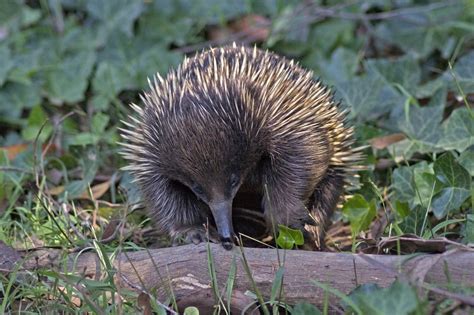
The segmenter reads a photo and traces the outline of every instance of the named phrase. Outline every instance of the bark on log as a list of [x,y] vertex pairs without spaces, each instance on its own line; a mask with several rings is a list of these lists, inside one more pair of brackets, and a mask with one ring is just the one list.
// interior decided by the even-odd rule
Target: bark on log
[[[316,280],[344,293],[348,293],[360,284],[375,283],[383,287],[390,285],[397,277],[401,276],[413,281],[442,285],[450,281],[457,284],[474,285],[474,252],[456,249],[440,254],[425,254],[414,256],[365,255],[338,253],[301,251],[287,251],[271,249],[244,248],[244,253],[257,288],[268,300],[276,272],[279,268],[278,254],[285,269],[283,285],[284,295],[284,302],[291,304],[304,300],[320,306],[323,302],[325,292],[310,280]],[[123,253],[117,256],[113,264],[117,270],[116,279],[119,285],[135,289],[140,288],[146,290],[157,289],[158,301],[164,301],[168,296],[170,287],[180,306],[194,305],[203,309],[215,305],[208,266],[208,244],[201,244]],[[228,252],[217,244],[209,244],[210,252],[214,262],[219,290],[224,290],[232,263],[235,259],[237,269],[232,298],[232,311],[238,313],[253,300],[244,294],[248,290],[255,292],[249,277],[245,271],[240,247]],[[86,252],[81,254],[69,254],[69,269],[96,279],[103,273],[96,252]],[[26,261],[26,268],[32,268],[59,266],[59,260],[52,251],[34,252]]]

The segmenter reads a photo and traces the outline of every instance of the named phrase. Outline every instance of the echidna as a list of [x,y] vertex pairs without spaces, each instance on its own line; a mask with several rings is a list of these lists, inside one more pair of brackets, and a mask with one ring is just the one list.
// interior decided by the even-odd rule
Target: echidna
[[164,79],[157,74],[150,86],[151,90],[142,96],[143,106],[131,105],[138,115],[127,122],[122,135],[125,140],[123,154],[130,164],[126,167],[135,177],[151,217],[160,230],[174,237],[181,236],[196,243],[206,239],[205,223],[212,222],[216,225],[219,240],[226,249],[232,248],[234,233],[232,218],[233,199],[241,192],[254,192],[262,196],[261,205],[268,226],[280,224],[300,229],[316,240],[321,229],[337,204],[343,191],[345,176],[360,156],[357,150],[351,149],[353,129],[344,125],[345,113],[339,109],[329,90],[313,78],[313,74],[291,61],[272,53],[255,48],[239,47],[235,45],[211,49],[184,61],[176,70],[172,70]]

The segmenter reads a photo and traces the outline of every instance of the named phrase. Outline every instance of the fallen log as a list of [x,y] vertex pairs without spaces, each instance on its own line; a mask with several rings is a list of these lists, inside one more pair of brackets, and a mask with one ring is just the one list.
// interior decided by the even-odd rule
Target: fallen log
[[[450,282],[472,286],[474,282],[474,251],[454,249],[441,254],[426,254],[399,256],[393,255],[365,255],[345,253],[316,252],[295,250],[287,251],[273,249],[241,248],[236,247],[230,252],[215,244],[202,244],[120,253],[114,260],[116,284],[146,293],[155,288],[158,301],[164,301],[170,295],[170,287],[180,307],[191,305],[210,310],[216,304],[209,270],[208,257],[212,257],[218,289],[223,292],[234,261],[236,269],[232,298],[232,311],[238,313],[254,300],[245,293],[249,291],[255,292],[255,286],[268,301],[277,270],[284,264],[283,301],[290,304],[303,300],[320,306],[323,302],[326,293],[311,280],[316,280],[346,294],[361,284],[375,283],[383,287],[389,286],[398,276],[419,283],[429,283],[435,285],[442,285]],[[69,270],[85,276],[99,279],[104,273],[98,256],[94,251],[70,254],[67,258]],[[42,250],[29,254],[24,264],[25,268],[52,268],[61,266],[60,254],[51,250]],[[245,264],[249,268],[246,272]],[[225,302],[225,293],[222,298]]]

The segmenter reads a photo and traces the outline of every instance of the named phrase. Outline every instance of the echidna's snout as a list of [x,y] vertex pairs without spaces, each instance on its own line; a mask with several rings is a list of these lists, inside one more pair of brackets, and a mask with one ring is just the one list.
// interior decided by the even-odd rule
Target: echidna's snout
[[209,205],[210,208],[215,221],[221,243],[226,250],[232,249],[233,245],[234,232],[233,228],[232,219],[232,200],[223,200],[225,201],[211,202]]

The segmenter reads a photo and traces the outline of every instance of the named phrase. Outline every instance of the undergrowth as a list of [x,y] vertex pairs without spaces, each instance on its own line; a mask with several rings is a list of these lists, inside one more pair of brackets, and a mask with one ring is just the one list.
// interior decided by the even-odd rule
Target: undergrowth
[[[57,269],[27,269],[20,263],[0,275],[0,313],[68,313],[127,314],[145,310],[162,314],[178,312],[172,287],[166,289],[168,300],[157,300],[153,292],[138,287],[129,291],[117,285],[114,261],[121,253],[146,249],[152,245],[169,246],[169,240],[156,234],[139,205],[140,196],[129,174],[119,170],[124,164],[118,154],[118,127],[129,112],[127,104],[139,101],[138,93],[147,87],[147,78],[158,72],[165,75],[169,68],[177,66],[184,56],[205,48],[235,41],[268,49],[297,60],[335,91],[335,98],[342,102],[356,131],[357,145],[366,145],[366,168],[352,185],[351,196],[334,217],[326,241],[327,250],[341,252],[392,254],[411,254],[455,244],[466,248],[474,244],[474,191],[472,183],[474,172],[474,7],[471,1],[277,1],[221,1],[207,0],[191,1],[13,0],[0,3],[0,240],[16,250],[55,248],[62,260]],[[473,296],[473,286],[449,284],[438,299],[418,293],[422,288],[401,280],[384,289],[365,284],[348,295],[312,278],[314,286],[326,291],[325,302],[317,307],[306,302],[290,305],[285,303],[285,259],[282,251],[269,297],[255,285],[245,293],[255,302],[248,305],[248,311],[257,307],[265,314],[313,314],[335,312],[366,314],[406,314],[445,313],[474,310],[458,296]],[[246,271],[230,269],[224,288],[219,287],[212,253],[208,248],[208,268],[215,304],[215,313],[230,314],[230,299],[237,272],[244,272],[251,280],[255,275],[245,260],[245,248],[240,248]],[[97,253],[104,273],[100,278],[85,278],[71,272],[67,253],[82,254]],[[288,249],[302,245],[299,233],[281,226],[278,242],[281,248]],[[187,308],[185,314],[197,314],[197,309]],[[334,297],[341,301],[339,306],[330,301]]]

